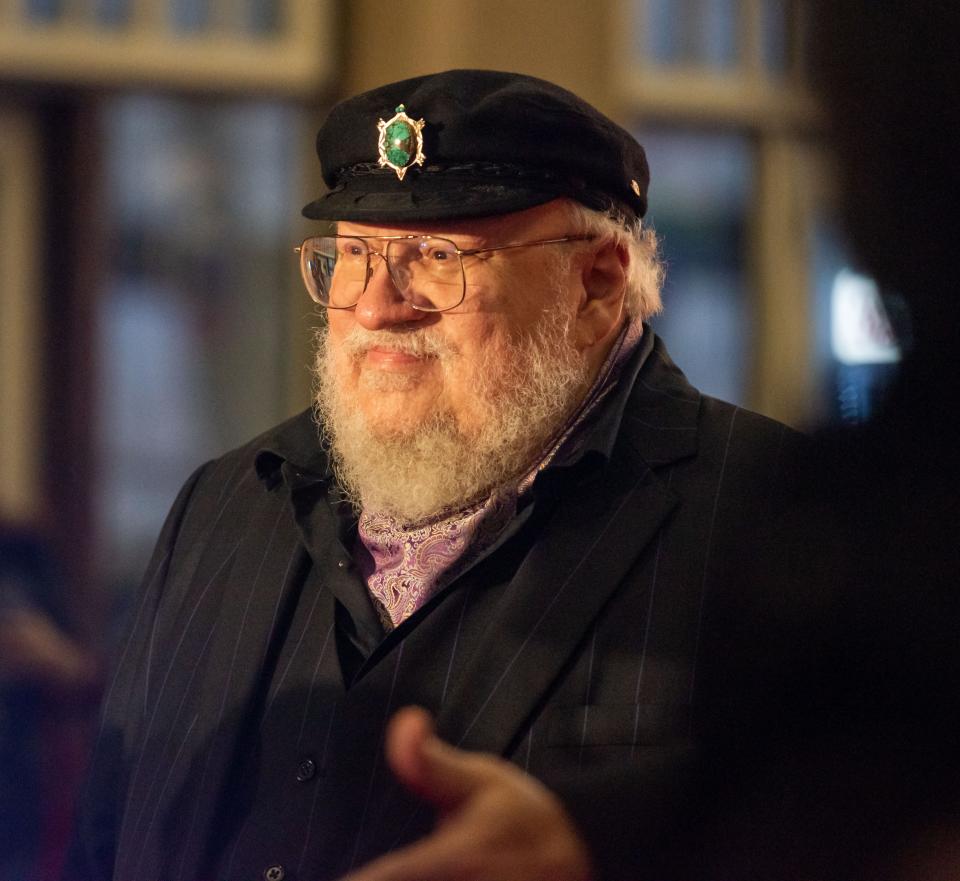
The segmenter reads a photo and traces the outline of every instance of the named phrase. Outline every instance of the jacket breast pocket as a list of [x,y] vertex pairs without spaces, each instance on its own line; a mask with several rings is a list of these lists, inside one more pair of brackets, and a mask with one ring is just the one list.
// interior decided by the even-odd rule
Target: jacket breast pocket
[[668,703],[618,703],[614,704],[558,705],[549,713],[547,747],[591,747],[620,746],[641,747],[674,745],[688,740],[690,735],[690,708],[688,704]]

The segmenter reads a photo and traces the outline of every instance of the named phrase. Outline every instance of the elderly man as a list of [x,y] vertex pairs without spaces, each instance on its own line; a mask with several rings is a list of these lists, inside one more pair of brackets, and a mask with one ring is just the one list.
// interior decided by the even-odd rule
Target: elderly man
[[[704,722],[724,713],[697,701],[699,682],[737,641],[711,613],[711,595],[757,548],[758,527],[778,509],[778,477],[795,439],[782,425],[701,395],[686,382],[644,320],[659,308],[660,267],[653,233],[642,225],[649,173],[642,148],[630,135],[573,94],[532,77],[485,71],[452,71],[384,86],[334,107],[317,140],[328,192],[303,209],[311,219],[337,222],[298,248],[306,288],[328,317],[318,345],[316,407],[194,473],[180,494],[164,527],[106,705],[72,863],[76,876],[101,879],[332,879],[416,838],[432,827],[434,810],[399,783],[382,758],[386,724],[397,708],[416,703],[434,713],[439,735],[459,747],[500,754],[559,791],[574,791],[579,771],[595,782],[630,766],[649,775],[648,815],[669,802]],[[589,872],[589,856],[581,850],[560,861]],[[568,816],[547,796],[547,812],[562,825]]]

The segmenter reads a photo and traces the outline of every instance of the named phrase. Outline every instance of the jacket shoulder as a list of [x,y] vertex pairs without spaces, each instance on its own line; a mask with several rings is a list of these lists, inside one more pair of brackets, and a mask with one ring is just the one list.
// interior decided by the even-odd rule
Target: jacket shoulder
[[804,446],[803,436],[783,423],[741,407],[704,394],[691,384],[672,360],[661,340],[656,337],[649,355],[636,376],[624,416],[623,431],[642,458],[654,468],[693,458],[703,467],[719,468],[729,461],[731,454],[742,456],[747,464],[753,458],[758,466],[765,460],[791,454]]
[[762,446],[773,445],[782,449],[797,447],[802,448],[809,442],[806,435],[780,421],[738,405],[706,395],[702,395],[699,420],[701,432],[708,436],[718,432],[729,435],[731,442],[744,443]]

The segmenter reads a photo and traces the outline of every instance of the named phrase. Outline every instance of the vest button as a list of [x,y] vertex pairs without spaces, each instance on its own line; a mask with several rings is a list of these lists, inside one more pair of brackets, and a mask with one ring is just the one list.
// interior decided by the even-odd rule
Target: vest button
[[316,773],[316,763],[311,759],[303,759],[298,766],[296,776],[297,781],[301,782],[305,782],[313,778]]
[[267,881],[283,881],[285,875],[285,871],[282,865],[277,864],[266,868],[263,873],[263,878]]

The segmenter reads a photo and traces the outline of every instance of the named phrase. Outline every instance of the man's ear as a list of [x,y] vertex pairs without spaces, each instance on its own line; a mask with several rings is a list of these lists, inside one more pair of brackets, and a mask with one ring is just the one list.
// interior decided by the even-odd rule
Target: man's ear
[[577,313],[576,346],[583,351],[603,342],[621,326],[624,309],[629,254],[625,246],[608,240],[585,255],[582,270],[583,295]]

